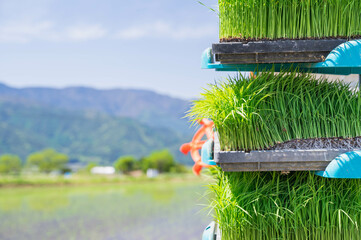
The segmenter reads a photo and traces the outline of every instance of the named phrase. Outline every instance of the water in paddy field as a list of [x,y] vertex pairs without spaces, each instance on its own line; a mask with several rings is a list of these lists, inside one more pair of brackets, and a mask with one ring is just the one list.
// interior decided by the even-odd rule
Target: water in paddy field
[[0,189],[0,239],[4,240],[17,239],[107,239],[125,239],[129,240],[148,239],[201,239],[203,230],[211,220],[201,204],[206,203],[206,199],[202,196],[205,191],[204,183],[166,183],[152,182],[150,183],[133,183],[125,185],[99,186],[37,187],[15,188],[6,188]]

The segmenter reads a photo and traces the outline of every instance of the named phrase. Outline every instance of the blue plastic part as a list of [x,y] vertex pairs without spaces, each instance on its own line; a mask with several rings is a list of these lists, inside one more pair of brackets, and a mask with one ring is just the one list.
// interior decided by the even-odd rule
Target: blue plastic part
[[212,221],[205,229],[202,236],[202,240],[215,240],[215,226],[216,226],[214,221]]
[[304,63],[282,64],[225,64],[215,63],[211,48],[205,50],[202,55],[202,68],[207,69],[214,69],[217,71],[263,71],[273,69],[277,72],[283,69],[297,68],[301,71],[307,72],[327,74],[345,75],[354,74],[361,74],[361,40],[353,40],[341,44],[332,51],[330,53],[327,57],[324,62],[314,63]]
[[325,171],[321,171],[315,172],[316,175],[328,178],[339,178],[360,179],[361,177],[361,151],[351,151],[353,152],[348,152],[340,155],[330,162],[328,166],[326,167]]
[[212,64],[214,64],[214,57],[212,53],[212,48],[207,48],[202,54],[201,63],[201,67],[202,69],[206,69],[211,68]]
[[214,147],[214,143],[213,139],[209,139],[205,144],[203,144],[201,151],[201,159],[203,163],[210,165],[216,165],[215,161],[213,155],[214,157],[213,151]]

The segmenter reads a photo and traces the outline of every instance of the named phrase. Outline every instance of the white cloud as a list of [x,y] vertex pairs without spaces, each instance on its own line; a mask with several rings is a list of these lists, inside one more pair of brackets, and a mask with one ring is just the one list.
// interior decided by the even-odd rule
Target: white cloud
[[35,40],[56,41],[85,41],[97,39],[105,37],[108,31],[99,24],[87,25],[80,25],[70,26],[65,28],[59,29],[53,22],[49,21],[40,21],[42,22],[15,23],[11,23],[3,24],[0,28],[0,42],[19,42],[23,43]]
[[142,38],[147,35],[147,30],[146,30],[142,28],[132,27],[134,28],[130,28],[120,31],[116,36],[117,38],[124,39],[137,39]]
[[37,40],[58,42],[65,41],[71,42],[88,41],[105,38],[105,37],[114,36],[118,39],[130,40],[148,38],[157,38],[183,40],[192,39],[199,39],[205,37],[213,36],[217,34],[217,27],[213,25],[198,26],[176,25],[163,21],[158,21],[151,23],[129,27],[117,32],[110,33],[106,28],[99,24],[86,24],[61,27],[50,21],[41,21],[37,22],[25,22],[5,23],[0,26],[0,42],[17,42],[24,43]]
[[105,36],[107,31],[101,26],[101,25],[98,24],[94,25],[89,25],[75,26],[68,29],[67,34],[69,39],[74,40],[81,41],[97,39],[101,38]]
[[52,35],[48,33],[50,32],[53,26],[53,23],[48,21],[42,21],[44,22],[32,23],[14,23],[6,24],[0,27],[0,41],[5,42],[27,42],[31,40],[32,39],[36,39],[43,38],[47,36],[51,36]]
[[203,37],[214,36],[218,34],[218,31],[216,27],[212,26],[208,25],[210,26],[196,27],[198,28],[187,27],[183,27],[174,32],[173,31],[171,36],[176,39],[185,39],[189,38],[194,39],[198,39]]
[[178,26],[167,23],[164,21],[157,21],[153,23],[135,26],[121,30],[116,35],[117,38],[127,40],[146,38],[148,37],[155,38],[167,38],[184,40],[185,39],[197,39],[205,37],[212,36],[217,33],[217,29],[214,25],[200,26]]

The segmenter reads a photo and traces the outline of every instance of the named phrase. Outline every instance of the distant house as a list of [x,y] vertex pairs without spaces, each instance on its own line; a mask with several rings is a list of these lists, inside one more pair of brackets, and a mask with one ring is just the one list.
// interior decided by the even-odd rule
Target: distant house
[[91,173],[93,174],[108,175],[112,175],[116,173],[114,172],[116,172],[114,167],[110,166],[96,166],[91,169]]
[[146,173],[148,178],[153,178],[158,176],[159,175],[159,171],[156,169],[147,169],[147,172]]

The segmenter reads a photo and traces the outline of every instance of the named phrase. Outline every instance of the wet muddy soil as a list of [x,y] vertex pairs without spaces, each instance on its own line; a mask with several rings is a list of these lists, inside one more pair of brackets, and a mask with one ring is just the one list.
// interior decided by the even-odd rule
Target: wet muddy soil
[[220,41],[221,43],[226,42],[240,42],[245,43],[245,44],[249,42],[268,41],[272,41],[289,40],[313,40],[340,39],[350,40],[357,39],[361,39],[361,35],[355,35],[353,36],[348,37],[344,36],[337,36],[318,38],[313,37],[297,38],[291,39],[293,38],[279,38],[275,39],[265,38],[259,39],[261,38],[253,38],[235,37],[221,38]]
[[278,143],[273,146],[269,148],[263,150],[274,150],[295,149],[302,149],[306,150],[311,149],[347,149],[351,150],[356,149],[361,149],[361,137],[346,138],[340,137],[335,137],[331,138],[323,138],[301,139],[297,139],[286,141],[287,142]]

